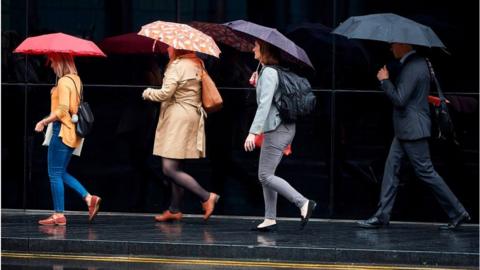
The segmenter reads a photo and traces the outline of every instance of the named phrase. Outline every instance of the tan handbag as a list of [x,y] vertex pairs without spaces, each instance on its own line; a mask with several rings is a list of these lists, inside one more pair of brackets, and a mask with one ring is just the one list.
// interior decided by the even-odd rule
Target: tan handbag
[[203,69],[202,76],[201,81],[202,79],[202,103],[204,110],[208,113],[215,112],[219,110],[223,107],[223,100],[214,82],[209,75],[206,70],[203,61],[201,62]]

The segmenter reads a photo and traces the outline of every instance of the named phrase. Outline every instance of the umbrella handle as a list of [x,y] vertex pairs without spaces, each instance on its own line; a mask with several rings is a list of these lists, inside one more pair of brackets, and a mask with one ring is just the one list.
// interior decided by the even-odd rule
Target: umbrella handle
[[155,47],[157,43],[157,39],[155,39],[153,44],[152,47],[152,52],[155,52]]

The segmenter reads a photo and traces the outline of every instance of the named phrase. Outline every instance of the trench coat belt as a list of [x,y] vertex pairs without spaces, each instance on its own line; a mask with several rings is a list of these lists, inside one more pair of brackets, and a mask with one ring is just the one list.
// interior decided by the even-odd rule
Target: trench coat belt
[[198,126],[197,137],[197,150],[203,153],[205,152],[206,145],[205,144],[205,119],[207,118],[207,114],[203,107],[201,103],[197,104],[188,100],[173,100],[168,102],[167,103],[167,107],[175,103],[179,103],[182,107],[184,104],[189,105],[196,108],[200,115],[200,118]]

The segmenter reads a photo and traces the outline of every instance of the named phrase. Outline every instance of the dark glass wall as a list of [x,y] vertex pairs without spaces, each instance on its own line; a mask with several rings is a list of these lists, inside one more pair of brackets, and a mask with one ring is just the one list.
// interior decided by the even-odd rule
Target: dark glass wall
[[[170,0],[166,1],[140,0],[37,1],[31,0],[2,0],[2,208],[51,209],[52,205],[46,165],[46,148],[41,145],[44,136],[33,131],[35,123],[49,113],[49,90],[56,81],[53,72],[45,66],[45,57],[13,54],[13,50],[25,37],[54,32],[64,32],[101,43],[104,38],[139,31],[142,25],[157,20],[188,22],[192,21],[223,22],[242,19],[277,28],[305,49],[315,65],[316,73],[305,72],[314,87],[318,103],[316,113],[298,122],[292,155],[284,158],[276,172],[306,196],[319,202],[318,218],[364,218],[373,213],[377,203],[385,159],[392,139],[391,104],[378,88],[376,77],[377,69],[393,60],[387,44],[346,39],[329,34],[332,29],[350,16],[384,12],[393,12],[431,26],[446,45],[450,55],[440,50],[418,48],[419,52],[431,58],[448,98],[460,145],[431,140],[432,159],[437,170],[478,222],[478,127],[478,24],[471,24],[472,17],[478,19],[478,4],[473,1],[447,5],[432,1],[352,1],[342,0],[302,1]],[[166,208],[169,197],[169,181],[161,172],[159,158],[150,155],[158,116],[158,104],[143,101],[140,96],[145,86],[159,86],[167,59],[165,55],[109,55],[107,59],[77,58],[76,63],[85,86],[85,98],[91,104],[96,120],[94,132],[86,139],[82,157],[72,159],[70,170],[90,191],[104,198],[103,211],[159,212]],[[258,152],[246,153],[242,147],[256,108],[254,89],[249,87],[247,81],[256,66],[251,53],[241,53],[221,44],[222,59],[206,59],[208,70],[220,88],[225,104],[223,111],[209,115],[207,122],[207,159],[188,161],[185,168],[205,187],[222,195],[218,214],[239,215],[263,215],[263,201],[261,187],[257,180]],[[445,221],[446,217],[430,191],[414,175],[410,167],[405,165],[398,199],[392,217],[396,220]],[[86,210],[83,201],[67,188],[66,210]],[[194,194],[186,193],[184,211],[190,213],[201,213],[200,204]],[[284,199],[279,199],[279,216],[298,216],[298,210]]]

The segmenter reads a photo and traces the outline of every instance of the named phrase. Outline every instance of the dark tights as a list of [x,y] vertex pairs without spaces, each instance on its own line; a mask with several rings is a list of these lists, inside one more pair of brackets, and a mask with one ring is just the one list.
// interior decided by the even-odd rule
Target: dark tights
[[162,158],[162,165],[163,173],[172,180],[171,186],[172,190],[171,200],[169,210],[172,212],[180,212],[180,207],[184,192],[184,188],[192,192],[201,198],[201,201],[204,202],[208,200],[210,193],[203,188],[199,184],[193,177],[186,173],[182,170],[183,160],[164,158]]

